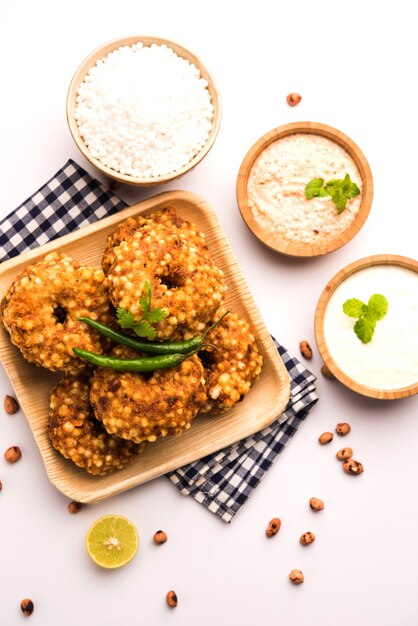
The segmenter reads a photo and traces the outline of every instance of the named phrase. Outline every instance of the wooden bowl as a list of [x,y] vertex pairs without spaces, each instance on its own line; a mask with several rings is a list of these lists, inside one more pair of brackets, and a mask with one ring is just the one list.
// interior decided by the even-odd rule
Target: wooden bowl
[[[150,186],[165,183],[180,177],[195,167],[210,150],[218,134],[221,118],[221,106],[220,95],[213,76],[202,63],[199,58],[183,47],[169,40],[154,37],[140,36],[132,36],[111,41],[101,46],[91,53],[80,65],[74,75],[69,87],[66,106],[67,120],[72,137],[85,158],[105,175],[120,182],[141,186]],[[103,164],[100,160],[91,156],[89,150],[80,135],[74,115],[76,106],[76,100],[78,89],[88,72],[96,63],[99,59],[103,58],[112,51],[122,46],[130,46],[141,41],[146,47],[154,44],[161,45],[165,44],[179,56],[194,64],[200,71],[202,77],[207,80],[214,112],[211,131],[205,145],[189,162],[174,172],[161,176],[156,177],[140,178],[119,173]]]
[[[309,257],[323,255],[333,251],[344,245],[354,237],[363,225],[369,215],[373,197],[373,183],[372,174],[368,162],[358,146],[347,136],[337,129],[321,123],[307,122],[295,122],[274,129],[262,136],[250,149],[246,155],[240,167],[237,180],[236,192],[238,205],[242,216],[246,224],[253,234],[265,245],[273,250],[290,256]],[[355,219],[345,231],[326,241],[311,244],[298,242],[292,242],[281,237],[264,228],[255,220],[248,203],[247,189],[249,174],[255,162],[259,156],[269,145],[278,140],[293,134],[305,134],[303,133],[319,135],[331,140],[342,147],[353,160],[358,169],[362,179],[362,197],[359,211]]]
[[393,265],[402,267],[418,273],[418,261],[398,255],[375,255],[363,258],[348,265],[341,270],[328,282],[319,299],[315,314],[315,337],[318,349],[324,362],[335,377],[346,386],[356,392],[372,398],[390,400],[407,397],[418,393],[418,381],[408,386],[392,390],[385,390],[369,387],[354,380],[344,373],[331,356],[326,343],[324,331],[324,322],[325,312],[330,298],[336,289],[344,280],[357,271],[373,266],[384,265]]

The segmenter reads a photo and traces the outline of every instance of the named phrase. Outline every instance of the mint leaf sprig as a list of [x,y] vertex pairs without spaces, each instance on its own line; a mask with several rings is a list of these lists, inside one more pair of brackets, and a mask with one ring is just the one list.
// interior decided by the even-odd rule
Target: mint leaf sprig
[[350,317],[357,318],[356,322],[353,329],[359,339],[365,344],[370,342],[373,336],[376,326],[376,322],[384,318],[388,309],[388,302],[385,296],[378,294],[374,294],[369,299],[368,304],[363,303],[361,300],[354,298],[348,299],[343,305],[343,312]]
[[349,174],[346,174],[344,179],[335,179],[331,180],[324,185],[324,179],[320,178],[314,178],[305,186],[305,196],[308,200],[317,197],[325,197],[330,196],[337,209],[338,214],[342,213],[346,207],[348,199],[353,198],[360,194],[360,189],[350,178]]
[[143,294],[140,298],[139,302],[142,313],[141,319],[137,320],[132,312],[122,308],[117,308],[116,312],[118,324],[125,329],[132,329],[137,336],[151,340],[156,338],[157,333],[153,325],[165,319],[168,314],[163,310],[159,308],[151,308],[152,294],[151,282],[145,280]]

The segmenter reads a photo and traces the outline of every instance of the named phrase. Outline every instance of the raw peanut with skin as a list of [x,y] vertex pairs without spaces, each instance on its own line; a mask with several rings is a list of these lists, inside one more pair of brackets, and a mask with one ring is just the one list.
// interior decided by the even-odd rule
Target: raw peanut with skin
[[307,533],[302,534],[300,538],[300,543],[303,545],[308,545],[314,542],[315,541],[315,537],[313,533],[311,532],[305,532]]
[[1,480],[0,481],[0,491],[1,491],[3,486]]
[[327,444],[333,440],[333,433],[329,432],[325,432],[319,437],[319,441],[321,445],[323,445]]
[[10,463],[12,464],[17,462],[21,457],[22,456],[20,448],[17,446],[10,446],[6,451],[4,455],[5,460]]
[[273,518],[270,522],[266,530],[266,535],[269,539],[275,535],[279,532],[281,525],[281,520],[278,518]]
[[329,369],[327,365],[325,364],[324,363],[321,367],[321,373],[325,378],[330,379],[334,379],[335,377]]
[[295,569],[290,572],[289,577],[290,580],[293,584],[298,585],[303,583],[304,581],[304,577],[303,573],[299,570]]
[[32,600],[28,599],[23,599],[21,602],[21,609],[22,613],[26,616],[30,616],[33,613],[34,609],[34,604]]
[[341,436],[346,436],[351,430],[351,428],[350,424],[346,423],[338,423],[335,429],[336,433]]
[[82,508],[82,504],[76,501],[73,501],[69,502],[67,507],[69,512],[73,514],[75,514],[79,512]]
[[359,462],[355,460],[351,458],[349,459],[343,463],[343,469],[347,474],[356,475],[362,474],[364,470],[363,465]]
[[7,395],[6,395],[4,399],[4,409],[6,413],[11,415],[12,414],[16,413],[19,409],[19,405],[17,401],[14,397]]
[[154,534],[153,539],[155,544],[160,545],[166,542],[167,540],[167,535],[164,531],[160,530],[159,530]]
[[313,354],[312,348],[307,340],[302,340],[299,345],[300,351],[302,355],[305,359],[309,360],[312,358]]
[[324,505],[323,501],[318,498],[313,498],[315,497],[311,498],[309,502],[310,506],[311,509],[316,512],[320,511],[324,509]]
[[178,600],[176,593],[172,590],[170,590],[169,592],[168,590],[166,597],[166,601],[169,606],[173,608],[177,606]]
[[301,101],[302,97],[299,93],[295,92],[291,92],[293,93],[288,94],[286,99],[289,106],[296,106]]
[[343,461],[347,460],[351,458],[353,454],[353,450],[351,448],[347,447],[340,450],[336,453],[336,457],[339,461]]

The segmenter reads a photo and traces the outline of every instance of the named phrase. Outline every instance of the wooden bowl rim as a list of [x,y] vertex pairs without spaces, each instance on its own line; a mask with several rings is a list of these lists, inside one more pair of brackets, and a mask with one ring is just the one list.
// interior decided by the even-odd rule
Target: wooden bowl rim
[[[236,188],[237,202],[243,219],[249,229],[264,245],[273,250],[289,256],[310,257],[327,254],[343,246],[355,236],[364,224],[369,214],[372,205],[373,195],[373,177],[368,161],[359,147],[354,141],[338,129],[322,123],[305,121],[286,124],[271,130],[258,139],[249,150],[243,160],[239,169]],[[330,240],[326,242],[315,244],[294,243],[275,237],[256,222],[248,205],[247,192],[247,184],[250,171],[259,155],[272,143],[292,134],[314,134],[322,136],[340,145],[354,161],[361,175],[363,188],[360,209],[355,219],[347,229]]]
[[[221,98],[217,84],[212,74],[194,53],[173,41],[158,37],[137,35],[120,38],[109,41],[93,50],[80,64],[74,74],[68,90],[66,104],[66,116],[70,132],[77,146],[86,159],[95,167],[107,176],[117,181],[138,186],[151,186],[165,183],[177,179],[195,167],[206,155],[213,146],[220,127],[222,112]],[[74,118],[75,100],[78,89],[90,69],[96,64],[97,60],[103,58],[112,51],[122,46],[129,46],[140,42],[147,46],[154,44],[168,46],[179,56],[194,64],[199,70],[202,77],[207,80],[212,104],[214,108],[214,114],[211,131],[205,144],[197,154],[187,163],[173,173],[158,177],[144,178],[135,177],[119,173],[103,164],[100,160],[91,156],[88,148],[79,134],[78,127]]]
[[365,396],[377,399],[390,400],[404,398],[418,393],[418,381],[408,386],[391,390],[382,390],[364,385],[355,381],[344,373],[337,365],[329,353],[324,334],[324,319],[325,311],[331,296],[339,285],[352,274],[368,267],[382,265],[397,265],[418,273],[418,261],[400,255],[380,254],[365,257],[349,264],[334,275],[324,288],[319,298],[315,313],[315,321],[314,326],[316,343],[320,354],[324,362],[336,378],[348,388]]

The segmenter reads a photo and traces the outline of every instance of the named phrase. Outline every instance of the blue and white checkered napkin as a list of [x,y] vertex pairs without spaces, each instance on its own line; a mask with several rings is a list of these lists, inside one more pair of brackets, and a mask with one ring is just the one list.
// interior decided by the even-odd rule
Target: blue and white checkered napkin
[[[296,359],[291,357],[286,350],[275,341],[276,346],[291,377],[291,397],[284,413],[271,425],[252,436],[214,454],[167,474],[182,494],[191,496],[228,523],[242,506],[318,400],[314,384],[316,378]],[[0,262],[50,241],[125,208],[126,203],[104,187],[70,159],[67,164],[33,195],[8,216],[0,222]]]

